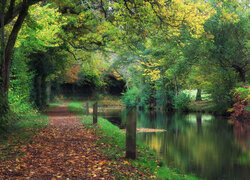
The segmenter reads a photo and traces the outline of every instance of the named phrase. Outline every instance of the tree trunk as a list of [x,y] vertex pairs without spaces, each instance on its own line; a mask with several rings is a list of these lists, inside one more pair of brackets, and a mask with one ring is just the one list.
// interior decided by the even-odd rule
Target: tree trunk
[[46,104],[47,97],[47,93],[46,89],[47,85],[46,80],[46,75],[43,74],[41,77],[41,101],[40,99],[41,103],[41,108],[44,109],[42,108],[46,107],[47,103]]
[[1,65],[1,69],[0,84],[0,117],[4,117],[2,116],[7,113],[8,109],[8,100],[7,95],[5,91],[4,85],[4,81],[2,80],[6,79],[3,70],[2,66],[6,65],[5,64],[5,38],[4,23],[4,19],[5,15],[4,12],[6,1],[6,0],[1,2],[1,10],[0,14],[1,20],[0,18],[1,24],[1,58],[1,62],[0,60]]
[[201,89],[197,89],[196,100],[197,101],[202,101],[201,94],[202,89],[201,91]]
[[233,66],[232,64],[232,66],[239,75],[239,78],[241,82],[246,82],[246,73],[243,68],[239,66],[234,64]]
[[[18,33],[20,30],[23,22],[28,12],[28,6],[25,0],[22,5],[22,8],[18,17],[13,27],[7,42],[6,46],[5,47],[4,34],[4,9],[1,10],[1,27],[3,27],[1,31],[1,44],[2,52],[1,57],[2,55],[1,68],[1,72],[0,77],[1,83],[0,101],[3,103],[0,103],[0,113],[6,113],[8,110],[8,92],[9,88],[10,76],[11,60],[13,55],[14,46],[17,38]],[[6,5],[4,3],[7,1],[2,1],[2,5]],[[4,6],[1,7],[4,8]]]
[[98,102],[94,103],[93,108],[93,124],[97,124],[97,119],[98,107],[98,103],[96,103]]

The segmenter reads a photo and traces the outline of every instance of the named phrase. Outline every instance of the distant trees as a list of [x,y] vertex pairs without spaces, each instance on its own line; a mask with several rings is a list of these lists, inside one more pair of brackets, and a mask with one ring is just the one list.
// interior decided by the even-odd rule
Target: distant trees
[[[231,1],[219,1],[215,0],[202,4],[208,7],[209,11],[207,18],[203,18],[202,13],[207,13],[207,11],[203,11],[199,4],[196,5],[201,13],[198,17],[202,20],[199,23],[195,21],[192,28],[187,24],[181,23],[173,27],[171,23],[166,26],[156,30],[150,30],[155,33],[145,38],[146,41],[141,41],[141,44],[137,43],[137,51],[134,51],[140,55],[136,60],[141,63],[136,65],[137,71],[137,78],[130,78],[135,82],[141,82],[142,85],[136,86],[143,94],[141,97],[148,95],[147,105],[152,97],[158,102],[165,107],[173,107],[175,99],[183,89],[198,89],[197,100],[201,100],[201,89],[208,93],[215,104],[217,111],[224,112],[232,106],[233,100],[232,90],[241,83],[249,82],[248,33],[247,23],[249,18],[246,9],[245,2]],[[147,91],[142,91],[145,84],[154,89],[149,95]],[[175,9],[174,4],[177,2],[173,0],[171,8]],[[163,98],[165,103],[160,103]],[[160,21],[164,24],[168,21]],[[188,6],[192,6],[192,4],[185,4]],[[183,13],[183,17],[188,14]],[[174,33],[171,32],[174,28]]]
[[[140,93],[140,98],[134,97],[130,100],[138,100],[140,106],[147,104],[151,107],[157,104],[172,110],[176,98],[184,88],[204,89],[209,92],[215,102],[225,109],[232,103],[232,96],[231,91],[239,81],[243,83],[249,81],[248,34],[248,14],[244,12],[247,7],[246,2],[213,0],[206,2],[183,0],[166,1],[162,0],[150,1],[72,1],[68,0],[62,1],[18,0],[1,0],[1,63],[0,82],[1,86],[0,93],[0,114],[5,114],[8,110],[8,93],[10,89],[10,79],[20,72],[11,68],[11,64],[18,59],[22,60],[26,76],[30,75],[37,89],[30,96],[32,100],[36,102],[37,106],[44,106],[46,102],[40,102],[46,99],[46,86],[66,72],[65,67],[76,67],[71,64],[80,66],[80,76],[91,78],[96,86],[104,86],[99,70],[101,65],[108,69],[114,69],[126,80],[126,84],[131,94]],[[102,63],[107,58],[114,60]],[[95,60],[97,65],[92,65]],[[17,50],[15,54],[13,49]]]

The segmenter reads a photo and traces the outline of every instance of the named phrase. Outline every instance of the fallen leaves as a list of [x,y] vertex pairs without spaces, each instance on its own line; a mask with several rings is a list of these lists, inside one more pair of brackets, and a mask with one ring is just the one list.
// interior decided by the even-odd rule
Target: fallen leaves
[[116,158],[113,160],[108,159],[102,151],[106,148],[118,148],[118,147],[103,143],[97,143],[97,141],[104,137],[100,136],[97,136],[94,129],[86,129],[77,119],[74,115],[69,112],[65,106],[54,108],[54,112],[49,113],[51,125],[46,128],[40,130],[40,133],[33,138],[34,142],[27,143],[26,145],[17,145],[10,151],[17,152],[24,152],[18,157],[10,158],[0,161],[0,179],[47,179],[51,180],[64,179],[122,179],[137,178],[142,179],[153,178],[150,173],[147,173],[147,169],[143,170],[140,169],[128,160],[124,159],[124,157],[115,154]]
[[114,175],[112,175],[111,169],[107,164],[109,161],[104,155],[98,152],[98,146],[96,142],[98,138],[93,130],[85,129],[82,125],[77,122],[77,118],[71,114],[64,108],[57,108],[54,115],[52,111],[50,114],[51,121],[53,125],[41,130],[39,134],[34,137],[35,142],[13,148],[13,151],[21,150],[26,153],[18,158],[5,160],[0,162],[0,179],[4,179],[8,178],[13,179],[24,179],[28,178],[39,179],[70,179],[74,178],[87,179],[114,179]]

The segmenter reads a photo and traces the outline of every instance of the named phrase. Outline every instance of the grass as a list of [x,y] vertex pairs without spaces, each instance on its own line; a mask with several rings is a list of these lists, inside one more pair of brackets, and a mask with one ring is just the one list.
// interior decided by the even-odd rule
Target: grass
[[61,105],[63,103],[61,102],[54,102],[49,104],[49,108],[55,108]]
[[204,100],[202,101],[191,101],[188,106],[189,111],[196,112],[214,112],[216,111],[214,103],[208,100]]
[[[84,124],[86,128],[94,128],[97,132],[102,138],[97,142],[100,144],[106,144],[105,148],[101,150],[107,157],[116,163],[120,163],[118,162],[125,157],[125,133],[121,131],[118,127],[114,125],[107,120],[102,118],[98,118],[98,126],[92,126],[92,116],[85,116],[85,110],[81,102],[73,102],[68,105],[69,110],[76,114],[80,118],[82,123]],[[175,180],[190,179],[194,180],[199,178],[191,175],[186,175],[179,172],[179,170],[167,168],[166,164],[158,159],[156,155],[153,151],[149,149],[149,147],[141,143],[137,143],[137,156],[136,160],[125,160],[130,164],[136,167],[140,171],[144,174],[149,174],[151,175],[145,178],[148,179],[154,178],[161,179],[168,179]],[[137,177],[133,174],[125,177],[120,174],[116,169],[114,173],[117,179],[124,179],[124,178],[128,179],[130,178],[135,179],[139,179],[142,177]]]
[[191,101],[188,106],[188,111],[193,112],[205,112],[216,113],[218,110],[210,97],[210,95],[203,91],[201,97],[202,97],[202,101],[194,101],[196,100],[196,96],[197,90],[184,90],[183,92],[189,95],[191,99]]
[[[197,90],[183,90],[184,93],[189,95],[191,99],[191,101],[195,101],[196,100],[196,96]],[[202,90],[201,98],[202,96],[202,100],[210,100],[210,95],[203,91]]]

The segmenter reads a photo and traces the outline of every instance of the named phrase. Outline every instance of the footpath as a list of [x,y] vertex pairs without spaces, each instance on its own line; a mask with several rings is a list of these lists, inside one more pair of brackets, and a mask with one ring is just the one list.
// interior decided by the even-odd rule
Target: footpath
[[99,137],[95,135],[93,130],[84,128],[84,127],[75,115],[68,111],[66,103],[63,105],[50,110],[48,114],[50,120],[50,124],[48,127],[41,129],[40,133],[34,137],[34,142],[23,145],[20,147],[19,151],[25,152],[18,158],[5,160],[0,162],[0,179],[47,179],[51,180],[60,179],[115,179],[111,172],[110,162],[104,155],[99,153],[98,149],[100,148],[96,143]]

